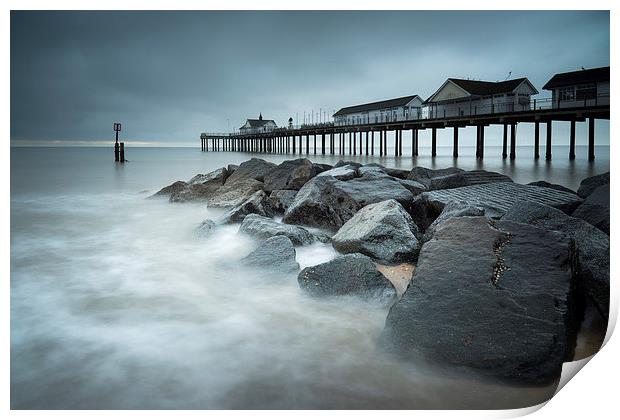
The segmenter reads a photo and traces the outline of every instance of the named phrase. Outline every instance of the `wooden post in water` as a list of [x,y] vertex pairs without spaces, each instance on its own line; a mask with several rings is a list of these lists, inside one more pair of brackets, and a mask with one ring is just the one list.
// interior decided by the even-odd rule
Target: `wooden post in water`
[[394,131],[394,156],[398,156],[399,150],[399,131],[400,130],[396,129]]
[[552,149],[551,151],[552,143],[552,119],[547,122],[546,144],[546,160],[549,161],[552,159]]
[[359,155],[361,156],[363,153],[363,144],[362,135],[362,131],[359,131]]
[[453,139],[453,157],[456,158],[458,157],[458,144],[459,140],[458,136],[459,136],[458,126],[456,126],[452,129],[454,130]]
[[120,142],[120,162],[123,163],[125,162],[125,157],[124,142]]
[[365,145],[365,155],[368,156],[369,154],[369,133],[370,132],[366,131]]
[[325,134],[323,131],[322,136],[322,155],[325,155]]
[[540,125],[539,121],[535,121],[535,128],[534,149],[534,158],[538,160],[540,156],[539,152],[540,134]]
[[119,147],[118,134],[120,130],[121,132],[121,123],[113,123],[113,129],[115,132],[115,142],[114,151],[115,161],[118,162],[119,160]]
[[437,134],[437,130],[436,127],[433,127],[432,130],[432,157],[436,157],[437,153],[436,152]]
[[515,160],[516,158],[516,123],[512,122],[511,125],[510,132],[511,130],[510,139],[510,160]]
[[475,155],[476,159],[479,159],[480,157],[480,136],[481,138],[480,129],[480,125],[476,125],[476,144]]
[[353,132],[353,154],[354,156],[358,153],[356,151],[357,149],[357,144],[356,140],[357,140],[356,132]]
[[502,158],[505,159],[508,157],[507,150],[507,145],[508,129],[508,125],[505,123],[504,122],[503,129],[503,141],[502,154]]
[[379,156],[383,156],[383,132],[381,129],[379,132],[380,136],[379,137],[379,143],[380,147],[379,154],[380,152]]
[[480,159],[483,159],[484,157],[484,143],[485,137],[484,139],[485,133],[485,127],[486,126],[482,125],[480,127]]
[[374,130],[371,130],[371,155],[375,156],[374,155]]
[[588,160],[591,161],[595,160],[595,151],[594,147],[595,131],[595,119],[592,117],[589,118],[588,142]]
[[575,155],[575,130],[576,122],[574,119],[570,121],[570,130],[569,151],[569,160],[574,160],[576,156]]

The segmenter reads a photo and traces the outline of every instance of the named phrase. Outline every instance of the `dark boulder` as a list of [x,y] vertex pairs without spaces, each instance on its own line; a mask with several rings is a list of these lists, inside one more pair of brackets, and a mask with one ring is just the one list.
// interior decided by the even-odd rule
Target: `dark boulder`
[[357,170],[354,166],[348,165],[338,166],[326,171],[319,174],[316,176],[331,176],[339,180],[344,181],[350,180],[358,176]]
[[222,207],[222,208],[238,206],[246,200],[256,192],[262,189],[263,183],[254,179],[246,179],[231,183],[227,182],[212,193],[207,200],[207,205],[211,207]]
[[397,182],[408,190],[415,196],[427,190],[426,186],[418,181],[403,179],[404,180],[398,179],[397,178]]
[[553,184],[546,181],[541,180],[539,181],[531,182],[526,185],[530,185],[555,189],[559,191],[567,192],[569,193],[576,194],[576,192],[570,189],[559,184]]
[[264,191],[260,190],[252,194],[249,198],[239,205],[226,212],[220,219],[221,223],[237,223],[242,222],[247,215],[252,214],[257,214],[266,217],[273,217],[273,212],[268,202],[268,196]]
[[273,211],[277,213],[284,213],[290,206],[294,200],[294,199],[298,191],[292,190],[273,190],[269,196],[269,204]]
[[239,165],[231,164],[230,163],[227,167],[228,176],[229,176],[236,171],[239,167]]
[[211,184],[220,186],[224,184],[228,176],[228,172],[226,168],[220,168],[206,174],[198,174],[196,175],[188,181],[188,184]]
[[589,196],[594,190],[600,186],[610,183],[610,173],[606,172],[601,174],[586,178],[581,181],[580,186],[577,193],[580,197],[585,198]]
[[405,358],[416,359],[421,357],[444,366],[449,365],[476,369],[489,375],[529,384],[549,383],[559,377],[563,362],[570,359],[574,334],[573,267],[575,250],[572,242],[562,234],[512,222],[492,222],[483,217],[458,217],[441,224],[431,241],[424,243],[411,284],[398,302],[392,306],[388,315],[383,337],[386,343]]
[[313,163],[313,166],[316,174],[318,174],[329,170],[333,168],[333,166],[328,164],[320,163]]
[[183,202],[206,201],[214,192],[218,187],[211,185],[196,184],[188,185],[182,190],[172,193],[169,198],[170,202],[182,203]]
[[456,217],[473,216],[484,216],[484,208],[469,204],[466,202],[453,201],[446,204],[443,208],[438,216],[426,229],[422,238],[422,242],[426,242],[432,238],[438,226],[442,223],[448,220]]
[[610,184],[605,184],[598,187],[586,197],[585,201],[572,213],[573,216],[584,220],[609,235],[610,233]]
[[466,186],[498,182],[512,182],[511,178],[505,175],[499,173],[482,170],[474,170],[470,171],[462,171],[447,175],[430,178],[430,190],[436,190],[456,188]]
[[345,166],[350,166],[355,168],[358,169],[363,166],[361,163],[353,161],[348,161],[340,160],[332,167],[337,168]]
[[239,166],[228,178],[225,183],[225,185],[229,185],[243,181],[254,180],[263,182],[266,175],[276,167],[275,163],[268,162],[262,159],[252,158],[251,160],[243,162]]
[[430,187],[431,180],[432,178],[445,176],[464,171],[463,170],[455,167],[446,168],[442,169],[432,169],[421,167],[414,167],[407,176],[407,179],[417,181],[423,184],[427,187]]
[[259,239],[266,239],[275,236],[286,236],[296,245],[308,245],[318,240],[314,235],[302,227],[280,223],[270,218],[255,214],[250,214],[244,218],[239,229],[240,232]]
[[396,263],[414,260],[419,250],[419,244],[417,238],[420,234],[411,217],[402,206],[396,200],[388,200],[368,205],[359,210],[353,217],[344,224],[332,238],[332,246],[341,253],[361,253],[381,262],[390,263]]
[[309,180],[316,175],[316,170],[312,163],[308,159],[300,158],[300,159],[284,161],[265,175],[263,188],[267,193],[275,190],[298,190]]
[[390,281],[382,274],[378,270],[370,258],[361,254],[348,254],[319,265],[305,268],[298,276],[298,282],[301,288],[312,296],[337,296],[352,295],[385,303],[393,301],[396,297],[396,290]]
[[186,182],[182,181],[177,181],[163,188],[153,195],[150,197],[154,197],[169,196],[172,194],[185,190],[188,184]]
[[569,216],[554,208],[539,204],[527,202],[522,202],[516,204],[506,212],[502,219],[522,223],[526,223],[543,229],[562,232],[574,240],[577,248],[579,265],[577,274],[578,284],[582,290],[589,295],[605,319],[608,319],[610,292],[610,244],[608,236],[588,223],[578,218]]
[[295,271],[299,270],[299,265],[296,261],[296,252],[292,242],[286,236],[275,236],[265,240],[252,252],[240,261],[245,264],[264,269],[278,271]]

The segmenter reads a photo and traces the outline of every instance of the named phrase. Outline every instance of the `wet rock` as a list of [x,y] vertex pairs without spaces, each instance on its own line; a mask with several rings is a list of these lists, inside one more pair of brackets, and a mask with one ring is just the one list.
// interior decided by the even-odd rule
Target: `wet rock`
[[313,163],[313,166],[315,170],[315,173],[318,174],[324,172],[333,168],[332,166],[328,164],[318,163]]
[[464,171],[463,170],[455,167],[446,168],[437,170],[421,167],[414,167],[407,176],[407,179],[417,181],[423,184],[427,187],[430,187],[431,180],[432,178],[445,176]]
[[334,165],[334,169],[335,168],[346,166],[350,166],[355,168],[358,169],[362,166],[363,166],[361,163],[353,161],[348,161],[340,160]]
[[298,191],[292,190],[275,190],[271,192],[268,203],[275,213],[284,213],[290,206],[294,200],[294,199]]
[[439,215],[426,229],[422,238],[422,242],[426,242],[432,238],[438,226],[442,223],[448,220],[456,217],[473,216],[484,216],[484,208],[469,204],[466,202],[453,201],[446,204]]
[[480,170],[474,170],[470,171],[460,171],[447,175],[434,177],[430,178],[430,190],[436,190],[456,188],[466,186],[483,184],[497,182],[512,182],[511,178],[505,175],[495,172]]
[[441,212],[446,204],[453,201],[465,202],[470,205],[484,208],[486,217],[493,218],[499,218],[511,207],[518,202],[531,201],[557,208],[567,213],[571,213],[583,200],[577,195],[548,188],[529,185],[524,185],[511,182],[498,182],[441,190],[424,192],[417,196],[411,207],[410,212],[415,222],[424,231]]
[[268,202],[268,196],[264,191],[260,190],[252,194],[249,198],[239,205],[230,210],[222,216],[221,221],[223,223],[237,223],[242,222],[247,215],[252,214],[257,214],[266,217],[273,217],[273,212]]
[[567,192],[569,193],[576,194],[576,192],[570,189],[559,184],[553,184],[546,181],[541,180],[539,181],[531,182],[526,185],[532,185],[536,186],[549,188],[558,190],[559,191]]
[[302,227],[280,223],[270,218],[255,214],[250,214],[244,218],[239,229],[240,232],[259,239],[266,239],[275,236],[285,236],[291,240],[294,245],[306,245],[315,242],[317,238],[307,230]]
[[584,220],[609,235],[610,233],[610,184],[605,184],[598,187],[586,197],[585,201],[572,213],[573,216]]
[[409,170],[398,169],[392,168],[384,168],[384,170],[387,174],[391,176],[399,179],[406,180],[410,172]]
[[188,184],[211,184],[220,186],[223,185],[227,178],[228,172],[226,168],[221,168],[206,174],[198,174],[196,175],[188,181]]
[[419,250],[419,245],[417,237],[420,233],[410,216],[402,206],[396,200],[388,200],[368,205],[359,210],[353,217],[344,224],[332,238],[332,246],[341,253],[360,253],[385,263],[396,263],[414,260]]
[[310,179],[316,175],[316,170],[312,163],[308,159],[303,158],[299,159],[285,161],[273,169],[264,176],[264,184],[263,188],[267,193],[275,190],[298,190]]
[[516,204],[506,212],[502,219],[522,223],[526,223],[543,229],[562,232],[574,240],[577,248],[579,265],[577,275],[578,284],[591,298],[605,319],[608,319],[610,292],[610,244],[608,236],[590,224],[578,218],[569,216],[558,210],[544,205],[527,202],[522,202]]
[[319,265],[305,268],[298,276],[298,282],[301,288],[312,296],[334,296],[353,295],[387,304],[396,298],[396,290],[390,281],[382,274],[378,270],[370,258],[361,254],[348,254]]
[[257,191],[262,190],[263,183],[254,179],[250,179],[240,180],[229,184],[230,176],[225,184],[217,189],[207,200],[207,205],[213,207],[234,207],[240,205]]
[[345,165],[343,166],[335,167],[319,174],[316,176],[331,176],[338,180],[345,181],[350,180],[358,176],[356,168],[350,165]]
[[424,243],[411,284],[399,301],[390,308],[383,336],[386,343],[405,358],[416,359],[421,357],[439,364],[473,368],[490,375],[529,384],[549,383],[561,373],[562,363],[570,357],[574,332],[573,272],[574,252],[573,242],[562,234],[512,222],[492,222],[482,217],[456,217],[441,224],[431,241]]
[[241,260],[244,264],[275,271],[295,271],[299,270],[299,265],[296,261],[296,252],[292,242],[286,236],[275,236],[265,240],[252,252]]
[[211,185],[196,184],[186,185],[184,189],[175,192],[170,195],[169,200],[171,202],[180,203],[187,202],[202,201],[206,201],[213,193],[218,187]]
[[311,180],[300,190],[292,204],[285,214],[283,219],[285,223],[305,225],[337,230],[361,208],[367,205],[393,198],[407,208],[413,201],[413,194],[390,176],[376,176],[372,174],[367,174],[349,181],[340,181],[330,176],[316,177]]
[[585,198],[589,196],[594,190],[600,186],[610,183],[610,172],[600,174],[586,178],[581,181],[580,186],[577,193],[580,197]]
[[274,163],[268,162],[262,159],[252,158],[251,160],[241,163],[237,169],[233,171],[226,181],[224,185],[231,185],[243,181],[249,181],[254,180],[262,182],[264,181],[264,177],[277,166]]
[[211,236],[216,229],[218,225],[212,220],[211,219],[207,219],[203,221],[202,221],[200,225],[196,228],[195,232],[196,236],[203,237],[207,237]]
[[177,193],[183,190],[187,187],[187,183],[183,181],[177,181],[163,188],[153,195],[151,197],[165,196],[169,196],[172,194]]
[[415,196],[427,190],[426,186],[418,181],[408,180],[405,179],[403,180],[398,179],[397,182],[398,182]]
[[231,164],[230,163],[227,167],[228,176],[229,176],[236,171],[239,167],[239,165]]

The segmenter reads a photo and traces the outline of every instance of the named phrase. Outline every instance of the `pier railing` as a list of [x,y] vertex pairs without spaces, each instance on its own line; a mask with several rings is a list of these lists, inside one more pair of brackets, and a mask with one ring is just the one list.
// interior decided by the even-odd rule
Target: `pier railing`
[[261,130],[244,132],[238,131],[227,133],[202,133],[201,138],[221,138],[257,134],[285,132],[293,130],[317,129],[334,127],[364,125],[382,123],[428,121],[455,117],[480,116],[499,114],[516,113],[528,111],[561,109],[584,108],[606,105],[610,105],[610,94],[599,94],[594,97],[587,97],[569,100],[549,97],[532,99],[521,102],[498,102],[485,105],[474,105],[474,101],[466,101],[435,104],[431,104],[423,108],[418,112],[411,112],[407,115],[386,113],[375,118],[359,118],[355,120],[333,121],[316,123],[284,126],[262,131]]

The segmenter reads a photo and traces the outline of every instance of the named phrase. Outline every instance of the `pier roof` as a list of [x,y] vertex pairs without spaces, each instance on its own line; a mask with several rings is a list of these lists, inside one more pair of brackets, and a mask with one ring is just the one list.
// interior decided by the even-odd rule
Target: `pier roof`
[[496,82],[476,80],[452,78],[448,78],[441,86],[438,90],[433,93],[424,103],[435,102],[434,98],[443,90],[446,85],[451,84],[455,85],[463,91],[463,97],[476,97],[494,95],[507,93],[511,93],[517,89],[521,84],[526,83],[531,89],[533,94],[539,93],[526,77],[520,78]]
[[270,122],[271,122],[276,125],[277,125],[274,120],[256,119],[247,119],[245,124],[240,128],[246,128],[246,126],[249,126],[249,128],[258,128],[263,126]]
[[569,86],[580,84],[598,82],[610,80],[610,67],[604,67],[589,69],[584,69],[570,72],[555,74],[543,87],[543,89],[550,90],[558,87]]
[[358,105],[346,107],[342,108],[333,115],[336,116],[345,115],[347,114],[363,112],[374,110],[392,108],[406,105],[414,99],[420,96],[416,95],[407,96],[398,98],[379,101]]

